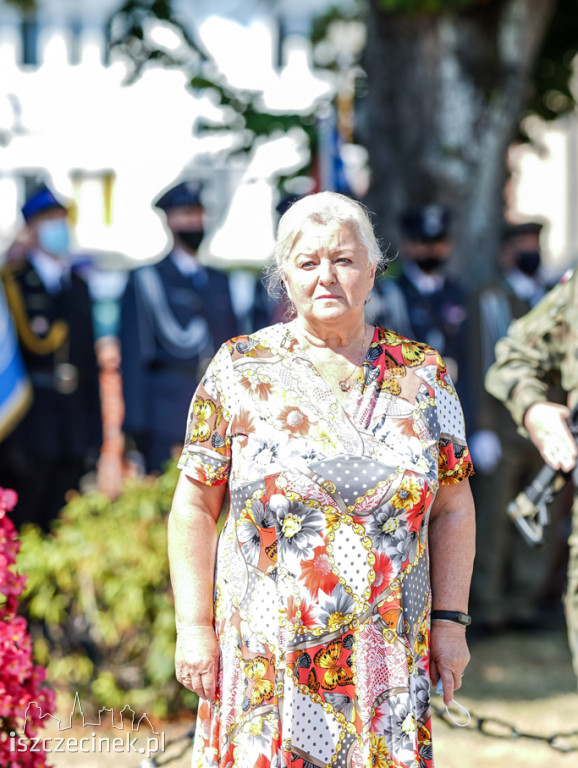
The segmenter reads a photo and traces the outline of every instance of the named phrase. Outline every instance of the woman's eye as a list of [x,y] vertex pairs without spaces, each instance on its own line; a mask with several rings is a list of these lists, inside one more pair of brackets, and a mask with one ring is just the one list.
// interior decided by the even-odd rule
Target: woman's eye
[[309,268],[312,266],[314,266],[314,262],[311,260],[304,262],[301,264],[301,268]]

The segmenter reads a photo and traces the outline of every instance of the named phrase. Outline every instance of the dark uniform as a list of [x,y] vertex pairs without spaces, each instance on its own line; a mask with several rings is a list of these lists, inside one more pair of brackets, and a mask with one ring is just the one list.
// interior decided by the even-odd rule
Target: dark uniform
[[[177,446],[181,447],[184,438],[183,429],[192,395],[206,366],[222,343],[237,334],[237,321],[232,307],[228,280],[225,274],[200,264],[190,256],[191,274],[183,273],[182,266],[172,251],[156,265],[136,269],[129,278],[122,303],[120,328],[123,388],[125,407],[124,430],[144,457],[147,472],[159,470]],[[193,184],[180,184],[163,195],[154,205],[165,211],[180,207],[200,205],[200,188]]]
[[[407,258],[402,249],[401,275],[393,277],[386,276],[377,282],[367,309],[367,316],[369,320],[383,327],[391,329],[409,338],[424,342],[436,349],[444,358],[459,394],[467,424],[470,420],[469,403],[466,325],[467,311],[464,291],[460,285],[441,271],[444,260],[431,257],[423,260]],[[406,211],[401,218],[401,227],[406,243],[417,244],[435,250],[437,243],[447,243],[449,253],[449,234],[450,218],[448,209],[437,205],[430,205]]]
[[[34,263],[35,253],[28,258],[5,267],[2,276],[7,299],[16,327],[23,359],[33,390],[32,407],[17,427],[0,446],[0,486],[13,488],[20,497],[12,517],[16,525],[30,521],[46,527],[64,505],[66,491],[77,488],[82,475],[95,467],[102,439],[98,367],[95,353],[90,298],[86,282],[72,270],[63,269],[60,281],[47,287]],[[47,188],[43,188],[26,202],[22,210],[27,220],[52,208],[64,208]]]
[[[536,625],[540,622],[543,604],[554,565],[556,540],[549,529],[545,548],[538,550],[529,549],[506,514],[506,506],[538,472],[543,463],[536,448],[519,434],[504,405],[486,392],[483,385],[485,374],[495,360],[495,344],[507,333],[510,322],[524,315],[545,295],[544,284],[537,271],[527,271],[524,261],[533,257],[536,269],[539,263],[539,251],[534,254],[521,249],[525,237],[530,235],[538,239],[542,224],[530,222],[520,225],[507,225],[502,236],[501,276],[471,295],[471,348],[477,351],[472,357],[472,380],[475,406],[470,446],[477,472],[472,483],[477,515],[477,555],[472,582],[471,611],[478,628],[482,626],[489,630]],[[509,261],[504,261],[505,248],[512,251]]]

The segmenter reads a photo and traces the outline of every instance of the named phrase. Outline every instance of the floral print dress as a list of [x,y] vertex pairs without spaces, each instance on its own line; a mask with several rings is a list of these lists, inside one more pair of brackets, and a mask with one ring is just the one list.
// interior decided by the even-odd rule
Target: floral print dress
[[214,621],[221,651],[216,701],[200,701],[193,757],[193,767],[268,768],[334,766],[338,768],[433,767],[429,695],[429,642],[431,598],[428,549],[428,517],[439,483],[457,483],[472,472],[460,404],[444,363],[434,349],[376,327],[363,368],[345,403],[339,403],[293,334],[291,325],[278,324],[226,343],[218,351],[192,400],[185,445],[179,465],[187,475],[208,484],[229,483],[230,508],[217,550]]

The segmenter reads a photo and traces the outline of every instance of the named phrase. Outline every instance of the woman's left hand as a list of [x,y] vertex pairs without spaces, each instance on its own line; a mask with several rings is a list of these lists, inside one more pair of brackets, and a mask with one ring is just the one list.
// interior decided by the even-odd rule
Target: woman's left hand
[[434,687],[442,678],[444,704],[449,705],[453,698],[454,691],[461,687],[463,674],[470,659],[470,655],[467,645],[465,627],[451,622],[432,621],[430,652],[430,677]]

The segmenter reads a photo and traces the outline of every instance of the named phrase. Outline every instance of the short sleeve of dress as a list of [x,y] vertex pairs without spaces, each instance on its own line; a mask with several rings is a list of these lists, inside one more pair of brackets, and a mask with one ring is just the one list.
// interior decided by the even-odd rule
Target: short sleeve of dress
[[189,411],[184,445],[178,466],[188,477],[209,485],[219,485],[226,482],[229,474],[231,458],[231,441],[229,431],[231,420],[234,380],[231,356],[227,346],[223,345],[212,360],[192,399]]
[[474,471],[469,450],[466,441],[465,423],[462,408],[456,391],[446,366],[441,357],[438,355],[435,390],[437,414],[440,429],[438,463],[438,477],[440,484],[455,484],[472,475]]

